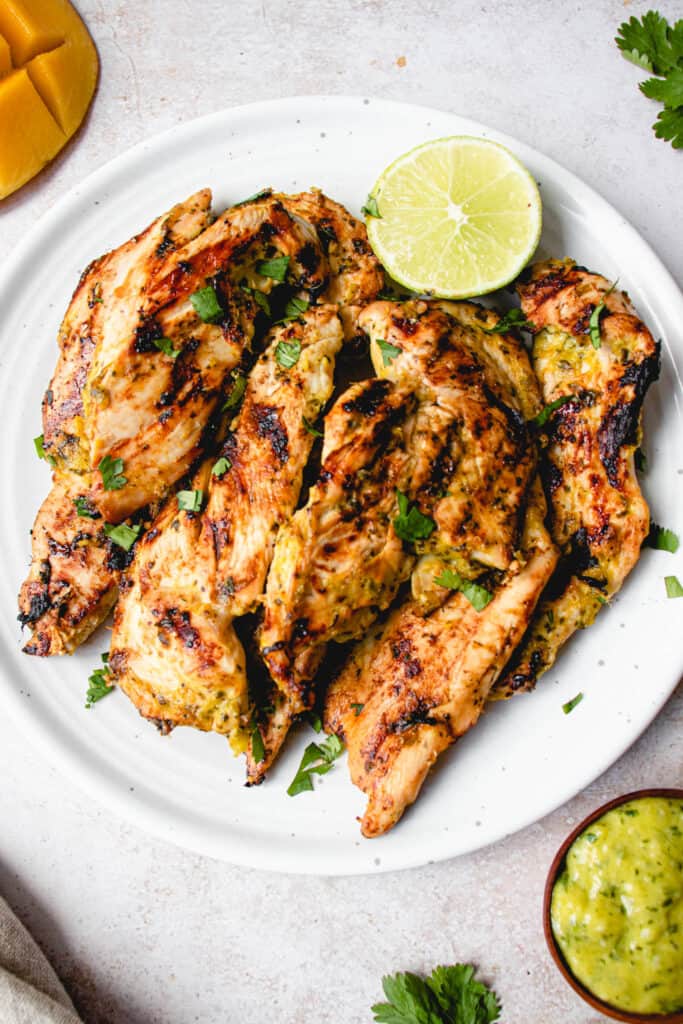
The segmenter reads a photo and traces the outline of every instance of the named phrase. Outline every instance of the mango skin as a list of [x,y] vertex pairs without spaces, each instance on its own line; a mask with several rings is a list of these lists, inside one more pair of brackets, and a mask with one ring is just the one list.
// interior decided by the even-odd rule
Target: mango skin
[[99,64],[95,46],[83,22],[68,0],[0,0],[0,199],[5,198],[37,174],[62,148],[79,127],[91,102],[97,83]]

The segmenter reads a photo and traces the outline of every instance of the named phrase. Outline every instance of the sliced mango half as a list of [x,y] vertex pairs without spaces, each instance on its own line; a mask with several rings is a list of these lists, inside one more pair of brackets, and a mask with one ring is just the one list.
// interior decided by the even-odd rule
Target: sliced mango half
[[5,198],[37,174],[61,149],[78,128],[90,104],[97,83],[98,59],[94,44],[82,20],[68,0],[0,0],[0,199]]

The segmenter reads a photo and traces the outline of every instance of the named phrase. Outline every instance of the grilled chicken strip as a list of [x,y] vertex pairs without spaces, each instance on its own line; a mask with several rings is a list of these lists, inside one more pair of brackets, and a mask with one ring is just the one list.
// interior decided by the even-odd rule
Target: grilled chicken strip
[[232,625],[234,619],[255,608],[262,592],[277,530],[296,507],[305,467],[314,439],[310,429],[332,392],[335,357],[342,343],[342,328],[335,306],[319,306],[304,313],[302,319],[272,330],[267,348],[251,372],[241,410],[216,456],[204,463],[192,482],[192,489],[208,496],[204,512],[179,510],[178,499],[172,496],[137,548],[135,561],[121,585],[122,595],[116,610],[109,665],[115,682],[124,690],[143,716],[160,722],[165,732],[177,724],[225,733],[236,752],[246,748],[249,704],[244,651]]
[[[116,598],[117,572],[112,571],[107,596],[103,596],[105,553],[95,554],[84,564],[81,547],[83,524],[73,519],[71,504],[79,496],[107,522],[117,522],[163,496],[200,455],[204,432],[230,379],[252,342],[255,322],[279,278],[316,296],[328,282],[328,269],[313,226],[289,214],[276,196],[230,209],[210,225],[210,192],[206,189],[156,220],[147,230],[90,266],[81,280],[60,330],[60,358],[43,406],[46,455],[55,462],[59,488],[41,510],[36,524],[33,565],[20,597],[20,620],[33,626],[35,635],[25,649],[30,653],[60,653],[73,650],[98,625]],[[105,479],[98,467],[104,457],[123,467],[113,483]],[[190,296],[204,292],[211,305],[197,313]],[[48,566],[42,548],[59,533],[61,547],[48,549]],[[64,523],[74,521],[73,536],[64,535]],[[92,577],[87,569],[97,564],[98,570]]]
[[492,600],[478,612],[461,593],[452,594],[441,607],[425,618],[419,605],[410,600],[394,611],[357,646],[328,692],[325,711],[325,729],[341,737],[347,743],[351,778],[369,797],[361,825],[362,835],[373,838],[391,829],[416,797],[436,757],[477,722],[491,688],[525,630],[540,595],[556,565],[558,554],[544,525],[546,508],[540,483],[535,482],[527,509],[519,557],[512,561]]
[[[551,513],[551,531],[564,556],[524,640],[496,689],[495,696],[504,697],[533,688],[539,676],[552,665],[562,644],[578,629],[590,626],[602,606],[618,591],[638,559],[642,543],[649,531],[649,512],[635,475],[634,452],[640,437],[642,405],[649,385],[659,376],[660,346],[637,316],[626,294],[615,289],[609,281],[566,260],[535,264],[529,280],[518,287],[524,313],[535,326],[533,361],[546,404],[563,401],[548,420],[543,476]],[[591,339],[590,317],[605,304],[599,319],[599,345]]]
[[364,306],[375,299],[384,285],[384,273],[369,244],[365,225],[354,217],[340,204],[333,201],[318,190],[293,196],[282,196],[283,202],[289,212],[314,225],[329,266],[329,279],[320,301],[338,304],[346,341],[351,340],[358,332],[358,316]]
[[416,540],[415,550],[421,557],[412,577],[413,594],[426,612],[442,603],[447,592],[433,581],[447,567],[472,580],[487,569],[505,570],[512,560],[520,532],[522,511],[535,462],[535,450],[525,423],[540,409],[540,394],[526,351],[514,336],[491,333],[501,319],[497,313],[469,303],[429,303],[419,302],[377,302],[365,308],[358,321],[371,340],[371,355],[377,375],[414,390],[420,402],[415,431],[415,466],[410,496],[437,524],[430,536]]
[[[167,261],[169,252],[198,235],[210,222],[211,192],[203,190],[155,220],[145,231],[94,262],[82,274],[58,333],[59,355],[56,370],[43,400],[44,446],[55,467],[53,487],[40,508],[32,532],[32,560],[28,578],[22,586],[19,598],[20,622],[31,627],[33,635],[24,647],[25,653],[41,655],[71,653],[85,640],[106,616],[116,600],[118,574],[126,555],[104,536],[102,515],[92,501],[88,457],[82,442],[84,427],[84,394],[97,340],[114,304],[122,317],[134,318],[147,277]],[[80,501],[82,512],[80,516],[73,502]]]

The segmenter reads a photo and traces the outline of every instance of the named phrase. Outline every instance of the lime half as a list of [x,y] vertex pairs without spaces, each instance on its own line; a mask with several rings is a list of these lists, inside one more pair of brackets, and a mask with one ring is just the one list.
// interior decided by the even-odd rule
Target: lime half
[[542,217],[540,196],[535,181],[519,160],[505,146],[477,137],[457,136],[424,143],[395,160],[378,178],[365,208],[370,244],[390,275],[406,288],[449,298],[466,298],[494,291],[514,279],[533,255],[540,237]]

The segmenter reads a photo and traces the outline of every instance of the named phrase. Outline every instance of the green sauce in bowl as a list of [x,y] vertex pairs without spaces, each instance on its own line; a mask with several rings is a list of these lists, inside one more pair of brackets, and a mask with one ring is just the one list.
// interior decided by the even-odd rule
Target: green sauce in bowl
[[593,822],[572,843],[553,887],[550,910],[553,935],[566,963],[576,979],[598,999],[621,1010],[644,1014],[665,1014],[683,1010],[683,799],[660,797],[642,797],[615,807]]

